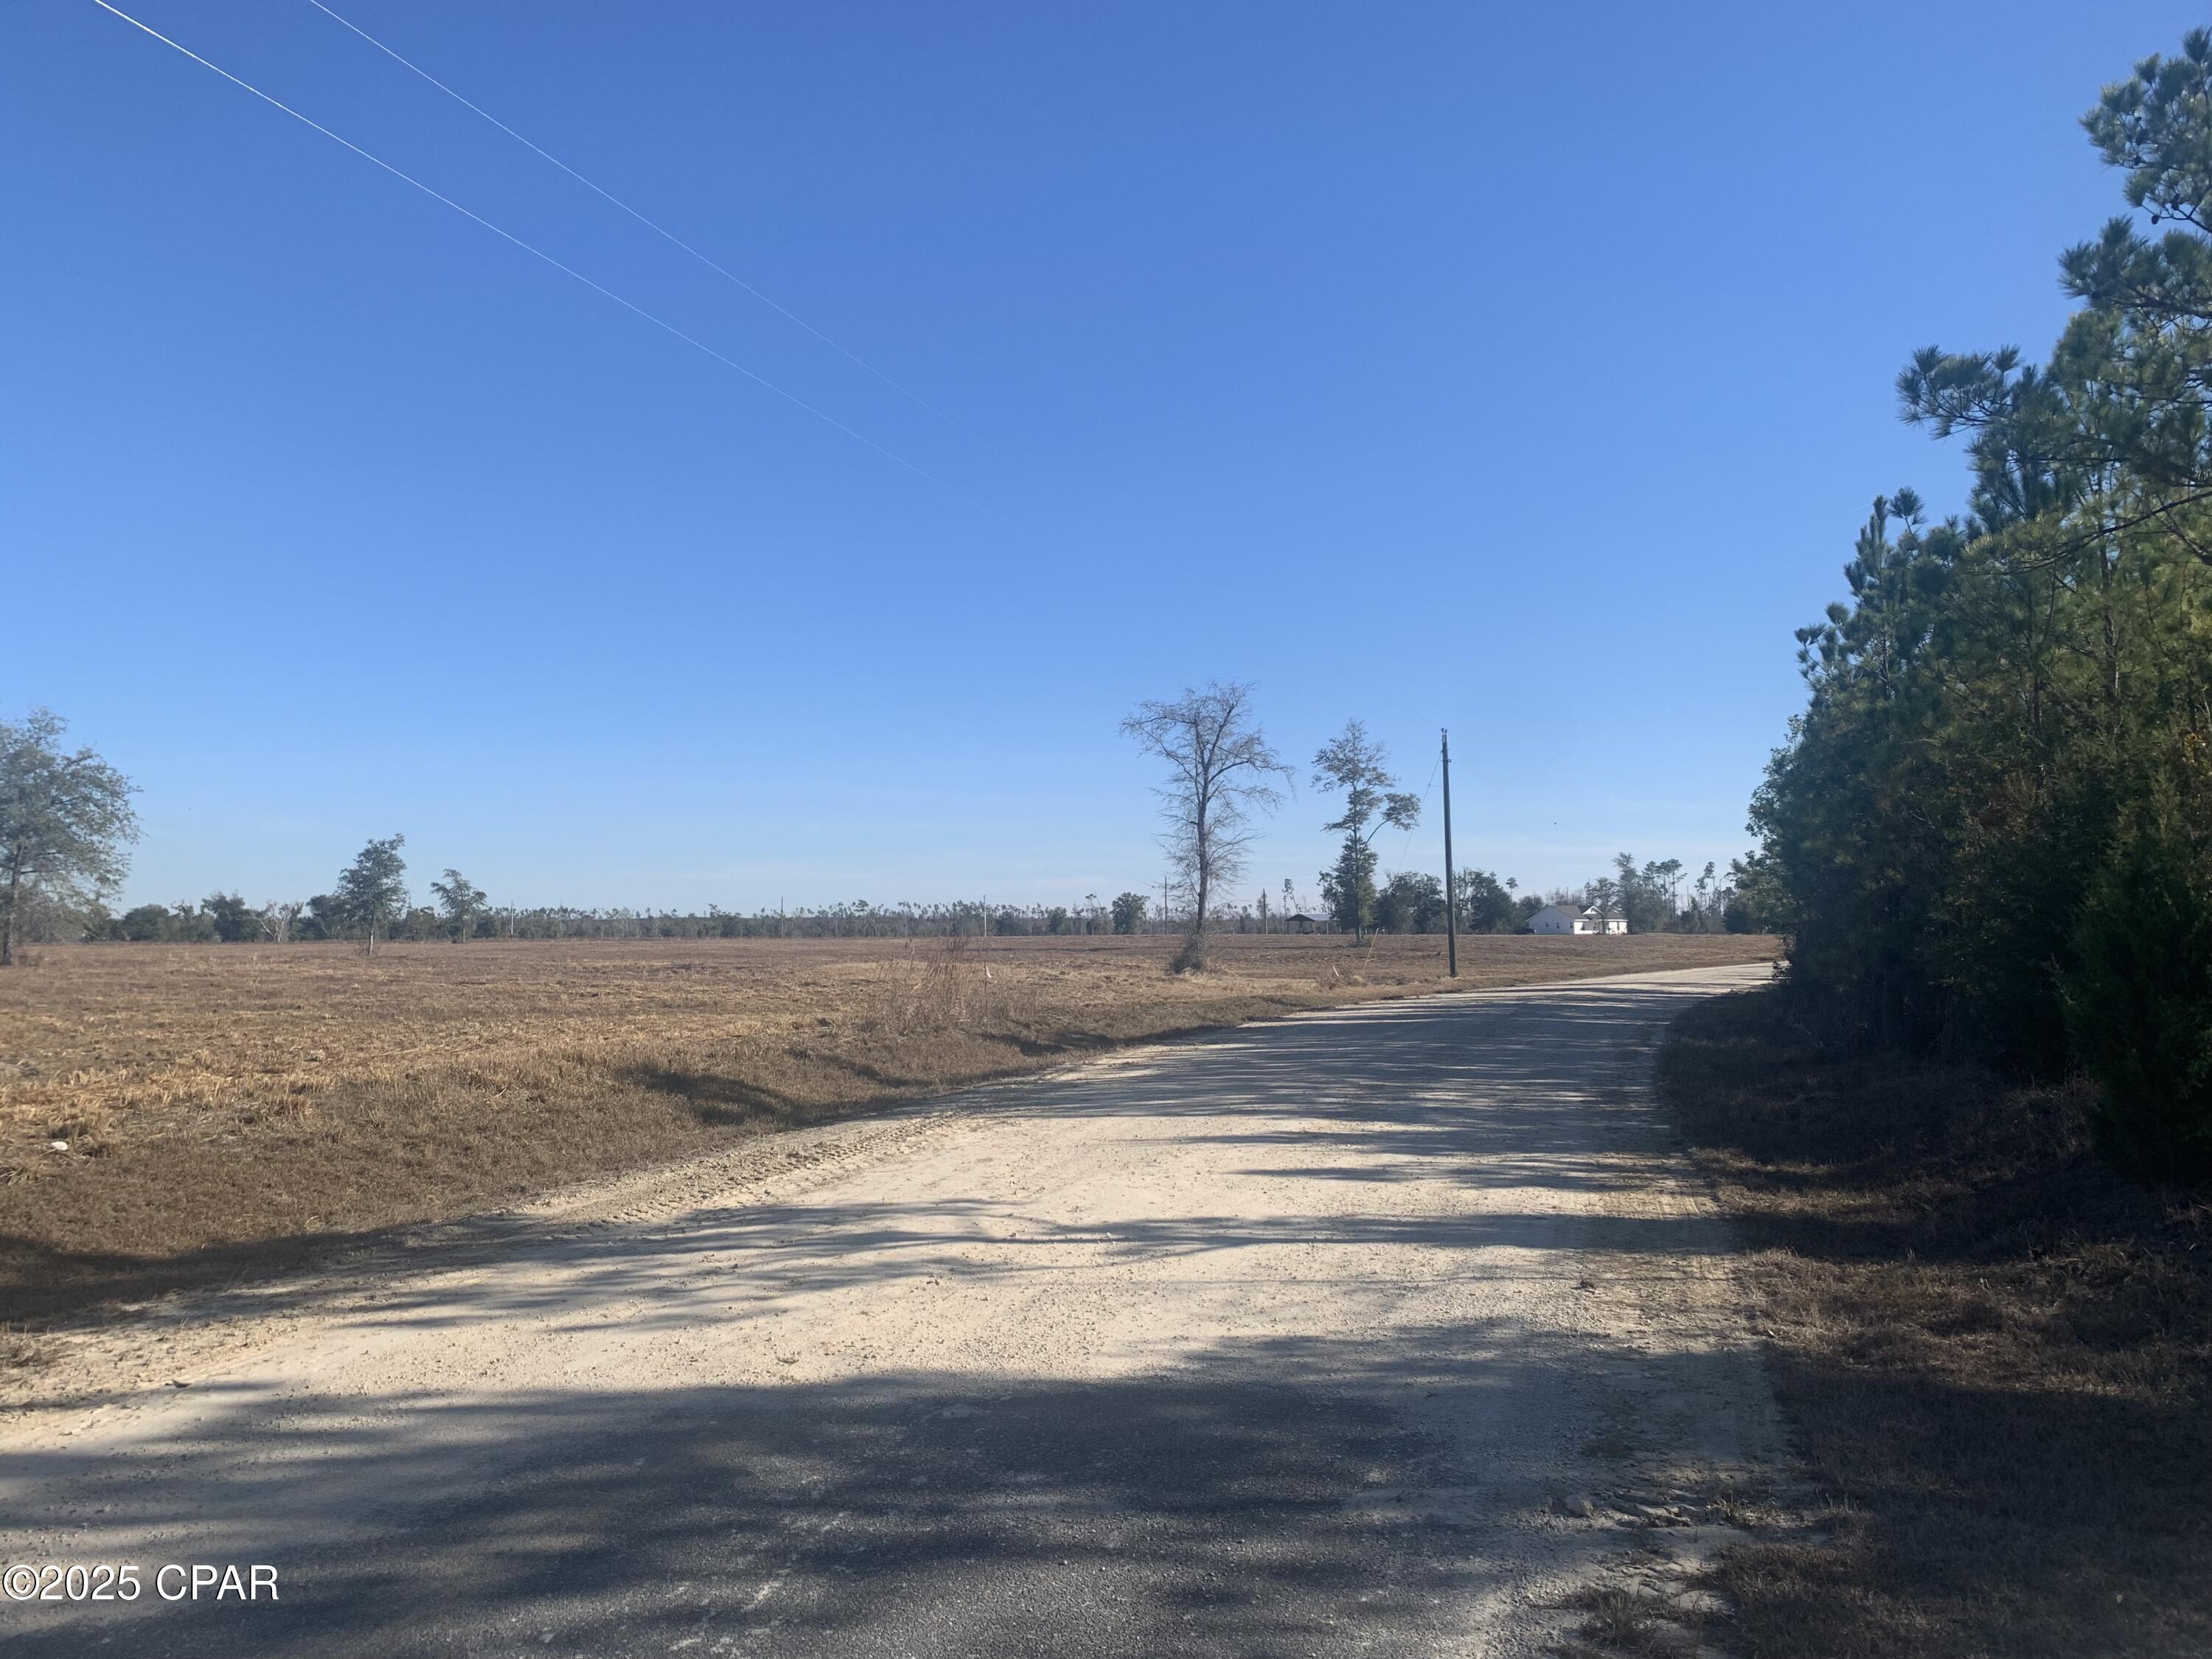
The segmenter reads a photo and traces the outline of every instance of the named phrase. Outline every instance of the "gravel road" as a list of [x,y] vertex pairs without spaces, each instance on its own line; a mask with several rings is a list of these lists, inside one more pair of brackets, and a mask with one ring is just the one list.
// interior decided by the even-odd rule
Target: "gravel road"
[[[438,1230],[317,1279],[188,1304],[79,1340],[0,1431],[0,1562],[138,1563],[146,1588],[132,1603],[0,1602],[0,1650],[21,1653],[634,1655],[1538,1654],[1582,1617],[1566,1604],[1601,1586],[1679,1592],[1702,1553],[1730,1536],[1725,1494],[1774,1479],[1782,1442],[1730,1269],[1729,1237],[1671,1146],[1646,1086],[1657,1034],[1692,1000],[1764,980],[1765,968],[1725,968],[1382,1004],[1242,1027],[580,1190],[492,1223]],[[274,1566],[279,1600],[161,1599],[152,1576],[165,1563]]]

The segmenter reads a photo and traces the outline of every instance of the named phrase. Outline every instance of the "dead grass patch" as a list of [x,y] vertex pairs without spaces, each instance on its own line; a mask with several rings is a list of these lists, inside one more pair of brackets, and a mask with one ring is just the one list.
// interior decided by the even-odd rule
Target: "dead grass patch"
[[[1395,939],[1356,954],[1332,938],[1230,938],[1214,941],[1209,973],[1170,976],[1176,939],[534,942],[388,947],[372,958],[345,946],[84,946],[47,949],[38,967],[0,975],[0,1317],[44,1318],[186,1284],[274,1268],[381,1230],[495,1207],[559,1182],[697,1152],[727,1140],[1048,1066],[1115,1045],[1311,1007],[1443,988],[1442,939]],[[1656,936],[1620,939],[1487,939],[1462,943],[1462,988],[1748,960],[1772,953],[1771,940]]]
[[1584,1607],[1587,1615],[1577,1633],[1605,1655],[1680,1655],[1689,1651],[1690,1643],[1665,1615],[1665,1609],[1652,1605],[1650,1598],[1624,1590],[1608,1589],[1595,1593]]
[[1661,1085],[1747,1240],[1776,1384],[1823,1504],[1791,1541],[1762,1541],[1723,1552],[1718,1574],[1754,1654],[1959,1659],[1964,1655],[2196,1656],[2212,1651],[2212,1216],[2202,1200],[2128,1186],[2089,1154],[2075,1089],[2019,1087],[1976,1070],[1889,1055],[1835,1056],[1811,1047],[1789,1028],[1776,995],[1724,998],[1685,1016],[1662,1051]]

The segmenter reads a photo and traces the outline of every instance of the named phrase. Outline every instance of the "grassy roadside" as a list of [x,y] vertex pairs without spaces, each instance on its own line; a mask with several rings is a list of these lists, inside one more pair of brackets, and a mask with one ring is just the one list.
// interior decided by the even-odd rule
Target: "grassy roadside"
[[2130,1187],[2108,1173],[2087,1150],[2075,1091],[2014,1086],[1977,1071],[1897,1057],[1824,1054],[1791,1030],[1777,994],[1717,999],[1678,1021],[1660,1057],[1660,1087],[1746,1239],[1777,1389],[1822,1504],[1804,1535],[1732,1550],[1718,1571],[1754,1656],[1958,1659],[1969,1656],[2200,1656],[2212,1652],[2212,1205]]
[[[390,947],[372,959],[349,947],[82,946],[45,951],[35,965],[0,975],[0,1328],[79,1316],[171,1288],[279,1270],[395,1227],[493,1209],[561,1182],[709,1151],[738,1137],[816,1123],[891,1102],[1051,1066],[1113,1046],[1315,1007],[1445,989],[1440,938],[1384,939],[1361,951],[1336,938],[1224,938],[1204,975],[1169,975],[1175,939],[532,942]],[[1772,940],[1657,935],[1629,939],[1480,938],[1462,943],[1462,989],[1764,958]]]

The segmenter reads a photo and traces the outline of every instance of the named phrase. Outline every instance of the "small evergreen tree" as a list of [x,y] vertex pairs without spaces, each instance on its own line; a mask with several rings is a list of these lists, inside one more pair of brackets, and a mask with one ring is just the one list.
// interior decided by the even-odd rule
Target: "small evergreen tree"
[[409,895],[404,880],[405,866],[398,850],[404,843],[404,836],[396,835],[386,840],[370,840],[353,863],[341,872],[334,896],[335,909],[346,926],[365,934],[369,952],[373,954],[380,933],[388,937],[394,925],[408,912]]
[[1323,902],[1334,922],[1358,939],[1374,924],[1376,893],[1374,878],[1378,859],[1370,847],[1357,838],[1348,836],[1334,866],[1320,872],[1319,879]]

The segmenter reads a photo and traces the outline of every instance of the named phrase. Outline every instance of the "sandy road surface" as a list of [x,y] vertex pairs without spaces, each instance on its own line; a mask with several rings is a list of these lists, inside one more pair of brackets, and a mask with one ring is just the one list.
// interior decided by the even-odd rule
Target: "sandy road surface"
[[[1658,1030],[1690,1000],[1765,977],[1739,967],[1372,1006],[1251,1027],[730,1153],[540,1207],[496,1237],[432,1239],[408,1260],[299,1287],[209,1332],[204,1314],[88,1341],[61,1374],[82,1382],[69,1401],[17,1416],[0,1446],[0,1562],[137,1562],[149,1588],[129,1605],[0,1604],[0,1650],[33,1653],[763,1655],[1542,1652],[1576,1588],[1667,1568],[1727,1534],[1702,1504],[1716,1482],[1758,1479],[1779,1439],[1732,1290],[1725,1231],[1687,1182],[1644,1089]],[[149,1581],[164,1562],[276,1565],[280,1601],[161,1601]]]

